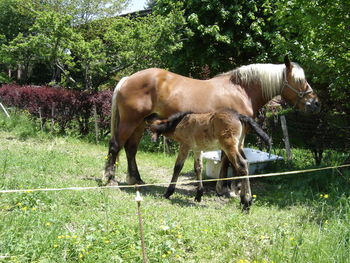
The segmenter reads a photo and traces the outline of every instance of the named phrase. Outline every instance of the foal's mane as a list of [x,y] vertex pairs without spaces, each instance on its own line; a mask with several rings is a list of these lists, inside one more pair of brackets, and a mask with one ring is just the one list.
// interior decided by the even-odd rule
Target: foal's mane
[[[247,85],[256,84],[260,84],[263,92],[264,97],[269,100],[276,96],[280,94],[283,84],[286,68],[285,64],[253,64],[249,65],[243,66],[228,72],[224,73],[223,75],[231,75],[231,81],[236,84]],[[304,70],[296,63],[292,62],[292,70],[291,75],[294,80],[298,82],[305,82],[305,77]]]

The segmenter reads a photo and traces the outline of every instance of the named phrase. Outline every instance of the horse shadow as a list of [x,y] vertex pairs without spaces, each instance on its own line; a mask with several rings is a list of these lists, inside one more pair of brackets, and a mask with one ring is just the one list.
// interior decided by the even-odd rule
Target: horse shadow
[[[201,203],[194,200],[196,193],[197,189],[197,183],[187,182],[185,180],[195,180],[193,171],[191,172],[182,174],[180,178],[186,179],[183,181],[179,181],[176,188],[175,193],[169,198],[165,198],[164,195],[168,187],[168,184],[166,185],[154,183],[154,185],[146,185],[130,186],[125,182],[121,181],[117,181],[121,191],[130,194],[135,194],[137,189],[140,191],[141,195],[146,196],[151,196],[156,199],[161,200],[168,201],[172,204],[175,204],[180,206],[191,207],[193,206],[208,207],[211,205],[205,200],[216,198],[216,202],[217,201],[222,204],[226,204],[230,201],[228,198],[220,197],[217,194],[215,188],[216,182],[203,182],[203,186],[204,190]],[[93,177],[86,177],[82,179],[85,180],[96,181],[97,186],[102,187],[104,186],[101,178]]]

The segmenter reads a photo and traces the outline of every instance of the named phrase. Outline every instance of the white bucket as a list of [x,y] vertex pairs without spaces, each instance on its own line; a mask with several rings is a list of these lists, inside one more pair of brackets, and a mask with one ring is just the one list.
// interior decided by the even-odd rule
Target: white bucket
[[[249,168],[249,174],[256,174],[260,170],[266,166],[269,162],[283,159],[282,157],[257,150],[249,148],[244,148],[243,150],[246,156],[248,162]],[[216,151],[203,152],[202,156],[206,161],[206,176],[212,178],[219,178],[220,171],[221,165],[221,150]],[[230,166],[228,169],[228,178],[233,176],[232,168]]]

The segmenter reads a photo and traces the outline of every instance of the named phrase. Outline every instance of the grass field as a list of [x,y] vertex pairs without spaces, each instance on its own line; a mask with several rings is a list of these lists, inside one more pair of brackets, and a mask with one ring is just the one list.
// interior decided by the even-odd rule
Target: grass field
[[[169,201],[162,197],[166,186],[152,186],[140,189],[143,197],[142,210],[146,245],[149,262],[294,262],[350,262],[350,223],[349,172],[327,170],[316,173],[252,181],[252,191],[256,197],[250,214],[241,214],[238,200],[221,199],[216,196],[212,185],[206,185],[202,203],[194,202],[194,185],[185,185],[180,188]],[[99,189],[83,191],[35,192],[0,194],[0,262],[142,262],[141,246],[134,189]],[[2,129],[0,124],[0,189],[56,188],[75,186],[97,186],[103,170],[107,148],[102,145],[91,144],[77,139],[51,136],[23,136],[23,131]],[[138,161],[142,178],[148,183],[169,182],[175,156],[165,156],[160,153],[139,152]],[[269,171],[300,169],[313,167],[311,155],[306,150],[293,150],[295,161],[289,166],[282,164]],[[334,165],[342,162],[343,154],[327,152],[324,165]],[[122,153],[117,179],[124,185],[126,171],[126,158]],[[192,160],[187,160],[182,180],[192,179]]]

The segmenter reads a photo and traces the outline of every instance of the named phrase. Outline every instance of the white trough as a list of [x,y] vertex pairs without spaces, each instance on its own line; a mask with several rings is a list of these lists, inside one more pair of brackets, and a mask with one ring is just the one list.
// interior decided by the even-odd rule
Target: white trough
[[[249,148],[243,148],[244,152],[248,161],[249,167],[249,174],[256,174],[260,170],[266,166],[269,162],[273,161],[282,160],[283,158],[279,156],[267,153],[262,151]],[[219,178],[219,176],[221,165],[221,150],[217,150],[219,151],[215,151],[203,152],[202,158],[206,160],[206,176],[212,178]],[[232,167],[228,167],[228,177],[232,177],[233,175]]]

